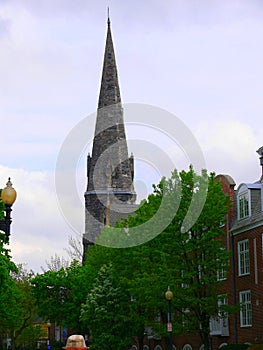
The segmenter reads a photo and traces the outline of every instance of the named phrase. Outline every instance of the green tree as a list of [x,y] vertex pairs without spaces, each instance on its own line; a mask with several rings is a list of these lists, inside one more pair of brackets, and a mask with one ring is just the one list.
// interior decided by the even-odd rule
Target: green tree
[[[141,345],[145,331],[145,324],[147,324],[147,313],[143,304],[139,304],[134,296],[131,292],[130,285],[131,281],[134,277],[138,267],[138,263],[135,258],[135,252],[134,248],[120,249],[110,248],[98,245],[95,245],[89,250],[85,264],[82,269],[82,274],[87,284],[91,283],[91,288],[94,288],[94,282],[98,277],[101,272],[100,270],[102,266],[110,266],[110,273],[112,281],[118,288],[121,294],[125,296],[123,304],[118,305],[124,308],[118,312],[126,315],[129,321],[129,325],[126,329],[126,334],[129,340],[132,337],[136,336]],[[96,329],[96,334],[103,333],[104,331],[104,327],[103,322],[98,322]],[[89,328],[91,326],[84,317],[82,320]],[[96,336],[93,332],[93,341],[96,341]],[[104,295],[104,300],[107,300],[107,295]],[[86,299],[82,302],[86,304]],[[135,271],[131,271],[133,267]],[[101,298],[101,302],[103,302],[103,298]]]
[[110,350],[121,350],[131,345],[133,341],[132,337],[132,333],[130,329],[131,325],[129,317],[129,297],[128,293],[121,289],[114,277],[114,275],[111,264],[102,266],[92,286],[91,290],[88,294],[86,301],[82,306],[81,313],[81,319],[88,324],[91,332],[93,349]]
[[32,287],[30,282],[35,274],[32,270],[28,271],[24,268],[23,264],[18,264],[18,268],[16,272],[12,272],[11,276],[15,283],[20,295],[19,301],[17,301],[16,307],[21,310],[20,313],[19,320],[10,327],[10,333],[12,340],[13,346],[35,346],[36,341],[40,338],[41,334],[41,328],[33,326],[33,322],[36,317],[38,313],[38,308],[34,297],[32,291]]
[[179,210],[172,223],[167,229],[166,232],[175,242],[172,253],[176,252],[174,273],[176,276],[176,285],[173,286],[176,297],[173,302],[174,305],[181,315],[181,321],[175,323],[180,333],[187,331],[193,331],[198,333],[206,349],[209,349],[209,338],[210,332],[209,325],[211,317],[217,316],[219,312],[218,301],[218,297],[221,292],[223,282],[218,280],[218,275],[223,269],[227,269],[229,261],[229,252],[227,252],[224,239],[225,233],[222,228],[222,224],[229,209],[230,203],[229,198],[225,196],[222,190],[221,184],[216,181],[214,173],[208,177],[208,187],[205,204],[201,213],[198,219],[189,231],[182,230],[181,222],[184,215],[195,186],[193,179],[196,177],[191,168],[189,172],[181,172],[180,175],[183,191],[183,195]]
[[[48,271],[33,278],[34,292],[38,302],[40,315],[50,320],[73,327],[80,332],[89,326],[92,332],[94,346],[105,344],[114,347],[118,347],[111,335],[121,335],[120,345],[128,344],[132,336],[137,336],[140,349],[146,328],[151,327],[153,334],[167,336],[165,324],[167,320],[167,304],[164,294],[169,284],[175,296],[173,300],[174,332],[180,334],[191,332],[199,334],[206,349],[209,345],[209,319],[218,314],[218,297],[222,283],[217,278],[218,272],[227,269],[229,255],[224,246],[225,235],[222,226],[230,205],[229,199],[224,194],[213,173],[209,175],[205,172],[198,176],[191,167],[190,170],[178,173],[174,171],[169,179],[163,178],[158,185],[154,186],[154,192],[139,207],[135,215],[117,224],[118,231],[113,227],[106,228],[99,237],[96,245],[90,248],[84,266],[74,262],[69,268],[63,268],[58,271]],[[81,305],[83,303],[81,320],[80,321]],[[123,249],[109,248],[113,246]],[[106,242],[109,247],[103,246]],[[121,333],[125,328],[125,334]],[[105,339],[101,339],[104,333]]]
[[[167,304],[163,297],[168,285],[170,285],[175,295],[173,306],[175,311],[174,328],[177,334],[191,331],[199,334],[205,348],[209,348],[209,322],[211,317],[218,315],[218,297],[222,283],[217,278],[218,271],[227,268],[229,255],[225,248],[224,241],[225,234],[221,227],[229,208],[229,198],[225,196],[213,173],[208,176],[205,170],[199,177],[191,167],[188,172],[183,171],[178,174],[175,170],[169,179],[163,178],[159,184],[154,187],[154,192],[140,207],[134,216],[122,221],[117,227],[123,229],[117,231],[113,228],[106,228],[98,240],[99,244],[108,240],[109,244],[114,240],[114,245],[118,247],[118,240],[126,239],[127,231],[129,232],[129,242],[137,243],[139,231],[146,238],[152,235],[151,229],[160,228],[161,224],[155,218],[157,212],[166,220],[172,211],[174,214],[171,220],[158,236],[138,247],[123,249],[119,255],[115,250],[113,259],[115,270],[119,272],[119,280],[124,286],[126,282],[129,293],[135,298],[138,310],[143,310],[141,321],[147,316],[147,322],[160,334],[164,334],[165,328],[158,323],[154,322],[154,316],[158,313],[165,322]],[[152,220],[154,227],[142,224]],[[194,211],[202,213],[196,218]],[[162,209],[162,202],[165,198],[166,204]]]
[[[31,292],[31,287],[29,281],[32,276],[32,270],[29,274],[21,265],[17,266],[12,262],[5,234],[0,232],[0,316],[0,345],[3,344],[6,339],[11,339],[11,348],[15,349],[16,345],[19,345],[19,337],[21,337],[24,331],[31,327],[33,318],[36,314],[36,307]],[[2,201],[0,201],[0,218],[4,217],[3,210],[4,212],[4,207]]]
[[50,320],[50,322],[56,322],[62,326],[66,325],[72,329],[76,329],[78,332],[82,332],[82,325],[79,318],[80,314],[81,303],[84,301],[87,294],[87,290],[90,285],[88,280],[83,277],[82,269],[83,269],[79,262],[74,261],[68,268],[62,268],[57,271],[50,270],[38,275],[31,280],[33,287],[33,292],[36,299],[39,310],[39,316],[43,317],[46,320]]
[[[10,275],[11,272],[16,272],[17,268],[15,264],[11,261],[10,250],[5,247],[7,243],[5,234],[0,233],[0,316],[0,326],[1,342],[3,345],[3,341],[8,338],[12,338],[12,334],[10,334],[10,331],[19,321],[22,311],[20,307],[21,294],[15,283],[14,279]],[[14,342],[12,342],[13,347]]]
[[[1,307],[0,305],[1,313],[0,328],[5,339],[11,339],[11,347],[13,350],[17,346],[24,344],[24,341],[20,341],[32,326],[33,320],[37,313],[36,304],[31,292],[30,279],[32,275],[32,272],[28,273],[19,264],[18,268],[10,270],[6,279],[5,289],[5,293],[1,293]],[[40,335],[39,331],[37,335]]]
[[16,345],[17,347],[29,350],[34,350],[36,349],[36,345],[38,340],[45,337],[45,333],[43,329],[42,330],[40,325],[36,325],[32,324],[23,329],[23,331],[20,335],[16,341]]

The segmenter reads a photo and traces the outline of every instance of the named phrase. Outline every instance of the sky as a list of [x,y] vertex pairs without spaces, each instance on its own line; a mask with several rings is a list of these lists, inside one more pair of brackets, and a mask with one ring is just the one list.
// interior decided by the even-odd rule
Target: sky
[[[1,130],[0,167],[0,187],[4,188],[9,175],[17,192],[17,199],[13,206],[10,247],[13,260],[38,273],[55,254],[66,257],[69,237],[79,237],[84,231],[84,194],[86,186],[86,157],[91,148],[100,83],[107,25],[107,9],[109,5],[112,32],[117,63],[122,102],[137,107],[143,115],[144,107],[149,105],[162,112],[163,117],[152,120],[129,116],[125,118],[129,151],[135,155],[135,187],[139,199],[145,197],[151,190],[151,184],[157,182],[162,175],[168,176],[174,167],[186,167],[193,161],[194,151],[190,146],[200,147],[207,171],[231,175],[237,184],[257,181],[261,175],[257,149],[263,145],[263,45],[263,4],[261,0],[181,0],[109,1],[71,0],[0,0],[0,108]],[[60,193],[56,182],[60,180],[57,164],[59,157],[67,157],[64,140],[71,140],[72,130],[81,130],[83,120],[89,121],[86,125],[87,140],[82,142],[82,148],[78,155],[74,171],[73,188],[67,188],[68,193]],[[190,135],[180,147],[178,127],[177,122],[168,123],[167,115],[172,115],[184,124],[184,131]],[[69,195],[76,190],[79,199],[75,203]],[[173,162],[166,162],[164,157],[173,155]],[[159,146],[158,150],[151,151],[151,145]],[[67,212],[60,205],[66,202]],[[169,133],[175,137],[169,141]],[[155,121],[164,121],[162,126]]]

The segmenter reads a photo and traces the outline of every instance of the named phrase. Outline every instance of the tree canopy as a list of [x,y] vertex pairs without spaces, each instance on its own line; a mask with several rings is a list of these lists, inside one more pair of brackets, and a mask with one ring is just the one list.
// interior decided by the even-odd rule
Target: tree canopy
[[[174,332],[180,334],[185,331],[190,331],[198,333],[207,348],[209,340],[209,322],[211,317],[218,315],[218,297],[222,283],[218,279],[218,272],[227,269],[229,255],[225,248],[224,240],[225,234],[222,227],[230,205],[229,198],[224,195],[221,184],[217,182],[213,173],[209,175],[204,171],[201,175],[197,175],[191,167],[190,170],[178,173],[174,171],[169,179],[163,178],[159,184],[154,187],[154,191],[138,209],[135,215],[117,224],[117,230],[113,227],[106,228],[98,239],[97,243],[109,242],[110,247],[113,239],[115,247],[129,234],[128,242],[132,242],[133,247],[119,249],[109,248],[106,255],[107,248],[96,246],[90,252],[91,262],[94,258],[93,253],[98,258],[100,250],[102,254],[99,258],[100,263],[111,261],[119,285],[134,299],[133,308],[137,317],[138,324],[145,326],[150,324],[154,333],[165,334],[164,324],[156,321],[156,316],[166,322],[166,303],[164,299],[164,294],[169,284],[175,295],[173,302],[174,314]],[[191,222],[189,211],[193,198],[198,191],[202,191],[201,195],[195,200],[195,207],[202,205],[200,216]],[[151,229],[159,229],[163,226],[159,222],[161,216],[167,224],[154,239],[148,239],[152,234]],[[140,241],[139,234],[144,235],[145,243],[136,246],[135,243]],[[162,202],[165,198],[165,205],[162,209]],[[152,220],[150,226],[144,224]],[[162,215],[155,217],[158,212]],[[188,222],[184,219],[188,216]]]
[[[88,327],[93,340],[93,345],[95,349],[101,340],[102,333],[110,347],[118,348],[118,344],[130,346],[135,335],[140,349],[146,329],[149,335],[166,337],[167,305],[164,295],[168,284],[176,297],[172,300],[173,312],[173,332],[178,335],[187,332],[197,333],[207,349],[209,340],[209,322],[212,316],[217,316],[219,311],[218,300],[223,281],[218,279],[218,273],[227,272],[229,255],[224,245],[225,233],[222,227],[230,205],[229,198],[224,195],[221,184],[216,181],[215,174],[208,175],[206,171],[198,176],[191,167],[189,171],[173,172],[169,179],[163,178],[158,185],[154,185],[154,191],[138,208],[135,215],[118,223],[113,227],[106,227],[93,246],[89,248],[84,266],[74,262],[69,268],[62,268],[58,271],[48,271],[33,278],[34,292],[38,302],[40,314],[51,321],[56,321],[84,331]],[[126,334],[121,332],[125,328]]]

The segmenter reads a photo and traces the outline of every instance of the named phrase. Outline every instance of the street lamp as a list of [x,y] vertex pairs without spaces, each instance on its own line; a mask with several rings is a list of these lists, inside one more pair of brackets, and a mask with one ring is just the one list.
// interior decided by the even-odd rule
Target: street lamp
[[165,294],[165,297],[168,302],[168,314],[167,331],[169,332],[170,346],[170,350],[173,350],[173,344],[172,327],[172,316],[171,303],[173,298],[173,294],[168,285],[168,289]]
[[47,349],[50,350],[51,349],[50,342],[50,330],[51,324],[48,320],[47,325],[48,336],[47,345]]
[[17,194],[15,190],[12,186],[12,184],[9,177],[5,187],[1,192],[1,199],[5,206],[5,217],[1,220],[0,221],[0,230],[5,232],[7,242],[9,241],[10,231],[10,226],[12,221],[11,216],[12,206],[16,199]]

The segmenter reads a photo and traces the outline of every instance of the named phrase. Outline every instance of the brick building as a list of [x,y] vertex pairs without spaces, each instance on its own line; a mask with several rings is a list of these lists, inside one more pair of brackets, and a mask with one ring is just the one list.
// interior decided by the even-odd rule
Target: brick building
[[219,175],[217,178],[222,184],[223,191],[230,196],[232,206],[226,219],[225,225],[226,235],[226,244],[227,248],[231,253],[231,267],[223,289],[221,293],[227,295],[225,302],[233,306],[240,306],[238,311],[233,315],[228,315],[227,320],[223,319],[216,323],[211,320],[211,340],[214,349],[226,344],[241,344],[245,343],[256,344],[263,344],[263,234],[263,146],[258,151],[260,158],[260,164],[262,168],[262,175],[260,179],[253,183],[241,183],[237,188],[233,179],[227,175]]
[[[232,223],[227,227],[230,232],[232,259],[232,284],[231,288],[233,293],[232,303],[239,303],[243,305],[240,310],[234,318],[231,326],[230,341],[233,343],[258,343],[263,344],[263,315],[262,311],[263,305],[263,210],[263,176],[256,183],[243,183],[239,185],[235,191],[234,204],[234,213]],[[260,158],[260,162],[263,171],[263,146],[258,151]]]

